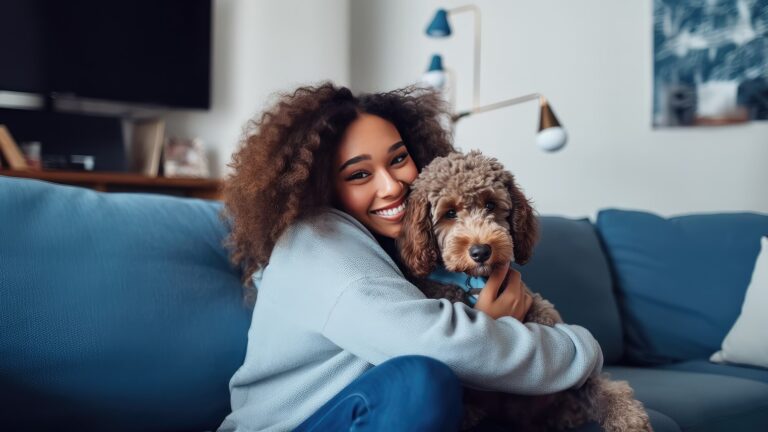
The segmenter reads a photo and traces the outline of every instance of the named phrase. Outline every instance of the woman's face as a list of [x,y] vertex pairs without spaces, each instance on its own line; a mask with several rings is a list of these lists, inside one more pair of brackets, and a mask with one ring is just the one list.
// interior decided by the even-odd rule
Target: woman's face
[[398,131],[393,124],[375,115],[361,114],[347,129],[341,140],[337,153],[334,159],[335,195],[342,210],[353,216],[370,230],[383,236],[394,238],[400,233],[404,211],[405,198],[411,184],[418,174],[416,166],[409,154]]

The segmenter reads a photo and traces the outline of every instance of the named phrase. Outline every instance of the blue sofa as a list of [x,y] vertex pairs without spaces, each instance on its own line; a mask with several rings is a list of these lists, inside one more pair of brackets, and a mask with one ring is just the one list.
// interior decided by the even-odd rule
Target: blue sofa
[[[228,379],[244,359],[251,310],[243,303],[239,270],[230,266],[222,241],[226,233],[217,202],[143,194],[107,194],[74,187],[0,176],[0,430],[214,430],[229,411]],[[760,244],[750,236],[768,233],[768,216],[752,214],[699,215],[666,220],[647,213],[610,210],[601,212],[596,222],[542,216],[542,237],[531,262],[521,270],[528,285],[554,302],[566,320],[591,329],[604,350],[607,371],[617,378],[629,380],[650,411],[656,431],[768,431],[768,370],[710,364],[707,360],[736,318]],[[720,271],[697,274],[715,263]],[[728,287],[723,291],[711,291],[712,282]],[[580,429],[599,430],[594,424]]]

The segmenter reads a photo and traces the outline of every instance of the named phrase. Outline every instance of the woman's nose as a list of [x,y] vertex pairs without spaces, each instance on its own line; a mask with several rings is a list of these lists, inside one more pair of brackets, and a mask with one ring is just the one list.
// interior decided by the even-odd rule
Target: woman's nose
[[380,175],[381,183],[379,186],[379,191],[380,197],[399,197],[402,193],[403,185],[400,181],[395,178],[388,172],[385,170],[381,176]]

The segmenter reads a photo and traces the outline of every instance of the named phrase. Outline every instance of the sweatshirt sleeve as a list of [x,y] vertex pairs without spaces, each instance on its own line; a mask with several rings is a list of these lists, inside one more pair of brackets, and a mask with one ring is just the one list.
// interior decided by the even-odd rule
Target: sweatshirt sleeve
[[589,376],[600,372],[603,360],[602,353],[598,343],[586,329],[575,325],[557,324],[554,328],[532,323],[524,324],[509,316],[495,320],[481,311],[472,309],[461,303],[452,304],[446,300],[427,299],[410,282],[400,277],[359,278],[349,283],[337,297],[322,328],[323,335],[339,346],[375,365],[395,356],[415,354],[429,356],[446,363],[459,377],[465,385],[482,390],[492,390],[524,395],[547,394],[582,385]]

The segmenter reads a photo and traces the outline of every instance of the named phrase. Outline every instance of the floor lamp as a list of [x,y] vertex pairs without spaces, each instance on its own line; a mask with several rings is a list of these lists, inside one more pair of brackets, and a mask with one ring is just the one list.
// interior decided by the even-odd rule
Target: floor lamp
[[[453,114],[451,118],[454,124],[465,117],[538,99],[540,106],[539,128],[536,139],[537,146],[543,150],[553,152],[561,149],[567,143],[567,134],[555,115],[546,98],[538,92],[485,105],[480,105],[479,101],[480,85],[480,47],[481,25],[479,8],[473,5],[468,5],[450,9],[439,9],[425,31],[429,37],[448,37],[452,33],[448,18],[459,13],[470,12],[474,13],[473,100],[471,109]],[[443,66],[441,55],[435,54],[432,58],[429,68],[422,78],[423,82],[438,89],[443,89],[450,74]]]

